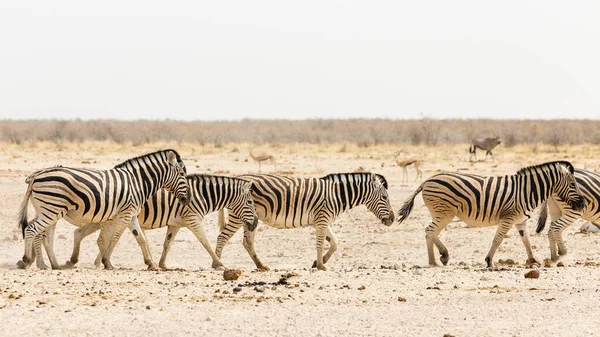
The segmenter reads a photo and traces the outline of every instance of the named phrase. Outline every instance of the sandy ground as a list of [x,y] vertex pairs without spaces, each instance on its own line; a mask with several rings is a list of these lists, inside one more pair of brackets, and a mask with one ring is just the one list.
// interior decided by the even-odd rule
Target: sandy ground
[[[272,271],[258,273],[242,245],[241,230],[224,249],[223,262],[229,267],[243,269],[243,275],[236,281],[223,281],[222,272],[210,269],[210,258],[189,230],[181,231],[171,251],[169,265],[182,270],[153,272],[146,271],[139,248],[131,234],[124,234],[113,256],[116,271],[97,270],[92,266],[97,250],[94,236],[84,241],[79,268],[72,270],[17,270],[15,264],[23,254],[23,242],[16,230],[17,210],[26,188],[24,178],[34,170],[58,164],[81,167],[108,168],[130,157],[165,147],[174,147],[182,154],[190,172],[233,174],[256,172],[257,164],[247,161],[248,145],[201,146],[190,144],[158,144],[134,147],[102,143],[73,145],[36,144],[19,146],[3,145],[0,154],[0,246],[0,324],[3,336],[86,335],[225,335],[397,336],[422,335],[426,336],[551,335],[598,335],[600,263],[599,234],[580,234],[581,222],[564,232],[569,252],[566,267],[540,268],[540,279],[524,279],[526,253],[514,228],[496,254],[496,259],[514,258],[520,265],[492,271],[485,270],[484,259],[496,228],[469,229],[461,222],[454,222],[440,235],[450,252],[450,263],[448,267],[428,268],[424,232],[430,217],[419,195],[412,216],[404,224],[385,227],[363,207],[346,212],[332,225],[340,246],[324,273],[310,268],[315,256],[314,229],[279,230],[260,224],[255,249]],[[401,183],[402,173],[392,160],[397,152],[404,158],[415,156],[424,160],[423,169],[425,178],[441,171],[467,172],[488,175],[512,174],[520,167],[558,159],[572,160],[575,166],[595,170],[600,148],[591,146],[561,147],[558,152],[542,146],[498,148],[495,161],[469,163],[466,146],[436,147],[388,146],[365,148],[337,145],[256,146],[255,152],[269,152],[277,155],[277,171],[300,176],[319,176],[327,173],[352,171],[360,167],[386,175],[389,182],[392,205],[397,211],[406,196],[418,186],[417,182]],[[61,221],[57,227],[56,254],[62,262],[70,256],[73,226]],[[160,256],[165,229],[147,232],[155,261]],[[546,235],[533,235],[534,253],[539,260],[550,255]],[[206,231],[214,246],[218,233],[215,213],[205,219]],[[271,172],[273,167],[265,163],[262,172]],[[409,168],[410,179],[414,179],[414,171]]]

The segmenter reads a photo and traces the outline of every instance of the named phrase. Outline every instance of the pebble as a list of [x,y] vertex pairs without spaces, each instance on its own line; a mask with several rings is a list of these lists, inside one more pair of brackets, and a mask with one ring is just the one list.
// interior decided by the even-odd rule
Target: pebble
[[241,270],[237,269],[225,269],[223,273],[223,277],[224,279],[229,281],[232,280],[236,280],[241,276],[242,272]]
[[524,274],[525,278],[535,278],[535,279],[539,278],[540,274],[541,273],[537,270],[532,270]]

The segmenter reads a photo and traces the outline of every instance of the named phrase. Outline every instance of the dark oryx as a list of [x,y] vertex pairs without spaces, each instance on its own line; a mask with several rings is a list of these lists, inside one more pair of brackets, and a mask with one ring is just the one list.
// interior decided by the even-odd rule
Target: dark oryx
[[469,153],[471,154],[470,159],[474,157],[476,158],[476,151],[478,148],[482,150],[486,151],[486,155],[485,159],[487,159],[487,155],[491,155],[493,159],[492,150],[501,143],[500,137],[497,134],[494,138],[476,139],[472,140],[469,149]]

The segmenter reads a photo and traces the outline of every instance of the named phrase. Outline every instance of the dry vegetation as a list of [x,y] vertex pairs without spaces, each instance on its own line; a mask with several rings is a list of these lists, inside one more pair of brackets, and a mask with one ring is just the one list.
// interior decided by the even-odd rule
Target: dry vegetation
[[62,120],[27,120],[23,121],[7,120],[0,121],[0,142],[8,142],[18,144],[27,142],[46,141],[56,142],[109,141],[139,145],[158,141],[193,142],[203,144],[211,143],[217,146],[224,143],[310,143],[314,144],[333,143],[348,143],[363,147],[369,147],[374,145],[403,143],[417,145],[424,144],[429,145],[467,143],[473,138],[489,136],[495,132],[500,135],[504,146],[509,147],[519,144],[545,143],[557,147],[563,144],[600,144],[599,121],[587,120],[554,120],[550,121],[528,120],[491,120],[487,119],[473,120],[450,119],[446,120],[424,118],[419,120],[364,119],[335,120],[331,119],[301,120],[252,120],[207,122],[203,121],[132,121],[96,120],[85,121],[79,120],[66,121]]

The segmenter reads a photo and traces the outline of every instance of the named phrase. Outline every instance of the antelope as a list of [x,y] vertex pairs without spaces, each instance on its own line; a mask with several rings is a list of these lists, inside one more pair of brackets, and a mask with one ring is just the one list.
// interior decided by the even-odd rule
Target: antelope
[[402,181],[408,181],[408,175],[407,168],[405,167],[412,165],[414,166],[417,174],[415,178],[415,182],[418,178],[422,178],[422,172],[419,168],[421,163],[421,160],[414,158],[403,160],[401,161],[397,156],[396,161],[396,162],[398,166],[402,167],[403,171],[403,176]]
[[268,161],[274,165],[274,171],[276,171],[276,163],[275,156],[268,154],[260,154],[255,156],[250,148],[249,153],[249,154],[252,159],[258,163],[259,167],[258,173],[262,172],[261,171],[261,163],[264,161]]
[[488,154],[493,158],[492,150],[501,143],[500,138],[496,133],[494,138],[476,139],[472,140],[469,149],[469,153],[471,154],[470,159],[474,157],[476,159],[476,149],[478,148],[486,151],[486,156],[484,160],[488,159],[487,158]]

